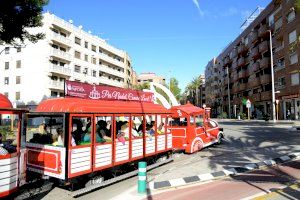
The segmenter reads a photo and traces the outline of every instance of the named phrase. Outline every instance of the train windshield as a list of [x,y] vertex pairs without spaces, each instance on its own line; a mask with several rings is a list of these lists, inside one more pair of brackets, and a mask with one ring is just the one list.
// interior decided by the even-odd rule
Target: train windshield
[[64,146],[65,131],[64,128],[64,116],[62,115],[28,115],[27,118],[26,138],[26,142],[47,145],[60,146]]
[[3,155],[16,152],[17,150],[16,148],[18,141],[17,139],[19,131],[19,115],[17,114],[1,114],[0,112],[0,143],[1,155]]

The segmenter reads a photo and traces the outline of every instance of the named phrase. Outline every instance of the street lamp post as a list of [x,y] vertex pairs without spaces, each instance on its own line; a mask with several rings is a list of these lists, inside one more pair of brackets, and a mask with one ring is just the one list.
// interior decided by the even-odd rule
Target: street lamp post
[[228,83],[228,115],[230,120],[231,118],[231,111],[230,96],[230,85],[229,74],[229,70],[227,66],[226,68]]
[[269,32],[269,36],[270,50],[271,68],[271,79],[272,83],[271,81],[272,87],[272,108],[273,120],[274,124],[276,121],[275,100],[275,94],[274,77],[274,73],[273,58],[272,41],[272,35],[271,30],[266,30]]

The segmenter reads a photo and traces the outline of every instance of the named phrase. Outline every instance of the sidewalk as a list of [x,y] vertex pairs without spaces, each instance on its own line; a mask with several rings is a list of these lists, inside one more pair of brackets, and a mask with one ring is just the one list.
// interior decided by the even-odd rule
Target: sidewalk
[[254,198],[253,200],[283,200],[281,199],[295,200],[300,199],[300,183],[296,183],[296,184],[291,185],[282,189],[276,190],[268,194]]

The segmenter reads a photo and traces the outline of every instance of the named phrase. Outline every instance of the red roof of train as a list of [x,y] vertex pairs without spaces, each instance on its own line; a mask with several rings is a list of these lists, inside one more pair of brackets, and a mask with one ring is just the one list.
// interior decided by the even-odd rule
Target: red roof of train
[[7,97],[5,95],[1,94],[0,95],[0,108],[10,109],[13,108],[12,104],[11,103]]
[[138,113],[154,113],[167,114],[171,113],[167,109],[160,105],[151,103],[144,102],[124,101],[113,101],[95,100],[76,98],[57,98],[53,99],[49,99],[44,101],[40,103],[36,110],[38,112],[58,112],[81,113]]
[[174,106],[169,109],[173,112],[177,112],[177,110],[179,110],[189,115],[193,113],[200,114],[204,114],[204,111],[206,111],[202,108],[195,106],[190,103],[188,103],[184,105]]

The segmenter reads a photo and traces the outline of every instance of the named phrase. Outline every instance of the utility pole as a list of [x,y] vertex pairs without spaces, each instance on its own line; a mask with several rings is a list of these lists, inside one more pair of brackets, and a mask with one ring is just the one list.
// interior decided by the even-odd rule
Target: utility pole
[[273,57],[272,40],[272,35],[271,30],[268,30],[269,34],[270,51],[271,67],[271,79],[272,83],[271,81],[272,87],[272,110],[273,118],[273,122],[276,123],[276,113],[275,108],[276,110],[275,105],[275,94],[274,77],[274,71],[273,67],[274,69],[273,62]]
[[226,69],[228,82],[227,86],[228,84],[228,116],[230,120],[231,118],[231,107],[230,100],[231,102],[230,95],[230,83],[229,74],[229,70],[227,66]]

